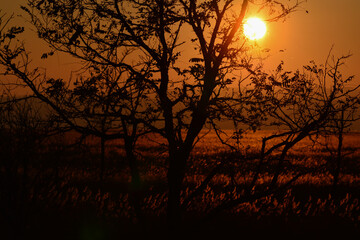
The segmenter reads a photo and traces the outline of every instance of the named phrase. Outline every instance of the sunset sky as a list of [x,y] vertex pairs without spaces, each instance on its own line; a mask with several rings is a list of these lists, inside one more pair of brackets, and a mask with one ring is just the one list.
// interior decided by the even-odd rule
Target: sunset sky
[[[261,44],[268,46],[271,50],[272,57],[270,59],[275,60],[270,62],[275,62],[280,59],[285,61],[285,66],[292,68],[297,68],[305,64],[311,60],[315,60],[318,63],[323,63],[333,45],[333,53],[337,56],[349,54],[353,54],[344,68],[350,74],[360,76],[360,16],[359,12],[360,8],[360,0],[308,0],[303,6],[304,10],[308,10],[308,13],[300,10],[289,17],[285,23],[273,23],[268,26],[268,33]],[[278,51],[285,48],[283,53]]]
[[[306,236],[339,237],[347,240],[360,233],[360,0],[0,0],[0,187],[0,240],[25,239],[137,239],[154,237],[168,239],[192,237],[226,239],[234,235],[244,239],[280,238],[285,237],[306,240]],[[20,9],[31,1],[31,7]]]
[[[270,69],[276,66],[283,59],[285,63],[285,68],[292,70],[299,68],[312,60],[319,64],[324,62],[332,46],[334,46],[333,53],[337,56],[343,55],[351,53],[353,55],[348,61],[343,70],[352,75],[356,75],[360,77],[360,16],[359,12],[360,8],[360,0],[309,0],[303,4],[301,9],[294,13],[283,22],[269,23],[267,27],[268,31],[264,38],[258,41],[258,45],[263,48],[269,48],[268,58],[264,63],[266,67]],[[70,60],[55,56],[53,59],[47,60],[56,72],[69,72],[69,67],[74,63]],[[6,13],[23,13],[19,8],[19,4],[27,2],[23,0],[13,0],[11,1],[1,1],[0,8]],[[40,42],[35,41],[30,37],[26,37],[27,46],[31,47],[32,51],[36,58],[40,58],[44,45]],[[15,21],[19,24],[22,20],[20,18]],[[27,34],[33,35],[27,28]]]

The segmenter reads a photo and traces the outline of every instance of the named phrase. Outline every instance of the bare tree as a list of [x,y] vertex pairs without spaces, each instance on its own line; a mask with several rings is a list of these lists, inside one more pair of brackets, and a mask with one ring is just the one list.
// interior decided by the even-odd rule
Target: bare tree
[[[360,85],[353,83],[353,76],[345,77],[341,71],[341,67],[349,56],[343,56],[338,58],[328,58],[324,65],[319,66],[312,62],[304,67],[302,71],[291,72],[283,70],[283,63],[271,74],[260,71],[252,75],[253,90],[248,87],[247,91],[253,92],[257,103],[261,104],[263,109],[264,121],[260,122],[260,127],[270,126],[279,130],[262,139],[260,154],[253,159],[257,164],[253,171],[253,176],[248,180],[245,189],[241,185],[233,184],[233,189],[239,194],[231,197],[210,211],[209,217],[213,217],[222,211],[231,209],[242,203],[252,201],[285,190],[301,176],[307,172],[300,171],[286,182],[279,183],[279,178],[286,169],[284,168],[288,153],[295,146],[304,139],[309,138],[313,140],[325,135],[335,135],[338,139],[338,145],[333,153],[336,163],[333,173],[334,181],[332,185],[336,186],[341,168],[343,135],[346,128],[350,127],[352,123],[358,119],[356,114],[358,110],[359,89]],[[271,173],[271,180],[262,183],[258,182],[261,172],[272,165],[275,166]],[[204,182],[208,184],[216,172],[212,172]],[[218,136],[222,137],[219,131]]]
[[[353,115],[357,108],[359,85],[352,86],[353,76],[344,77],[341,72],[341,67],[349,56],[343,56],[330,62],[329,57],[324,65],[317,66],[313,61],[310,65],[304,66],[303,73],[297,71],[294,73],[284,71],[281,63],[273,75],[263,75],[256,80],[258,84],[262,85],[267,99],[269,99],[273,108],[269,112],[269,124],[273,126],[278,126],[281,131],[279,134],[272,135],[263,139],[263,144],[261,154],[265,156],[278,149],[282,149],[278,164],[271,185],[275,184],[283,165],[286,154],[293,146],[302,140],[309,137],[321,135],[324,129],[334,129],[334,125],[343,124],[339,117],[343,115],[344,111],[349,111],[348,119]],[[268,140],[281,139],[279,143],[274,144],[269,147],[265,146]],[[256,174],[253,182],[253,184],[256,180]]]
[[[344,63],[344,61],[351,55],[345,56],[338,59],[328,59],[326,66],[333,71],[327,75],[330,77],[335,77],[340,79],[340,83],[338,83],[339,93],[339,97],[332,104],[332,112],[328,124],[324,125],[320,130],[321,131],[320,136],[325,138],[317,141],[327,149],[330,154],[328,164],[330,167],[330,172],[333,177],[332,191],[335,196],[337,193],[337,188],[339,181],[339,177],[341,173],[341,169],[343,164],[343,160],[345,156],[351,154],[351,151],[346,153],[343,148],[343,144],[346,133],[350,131],[355,122],[359,121],[359,85],[354,85],[353,80],[354,76],[350,76],[345,78],[337,71]],[[334,137],[336,139],[334,147],[333,143]],[[333,65],[329,65],[331,60]]]

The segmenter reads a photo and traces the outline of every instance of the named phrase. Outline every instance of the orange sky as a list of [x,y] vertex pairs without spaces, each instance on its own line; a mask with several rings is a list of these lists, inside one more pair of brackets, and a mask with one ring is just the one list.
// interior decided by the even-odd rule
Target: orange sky
[[[285,63],[285,68],[292,70],[299,68],[311,60],[315,60],[319,64],[324,62],[332,45],[334,45],[333,54],[338,55],[352,53],[353,57],[349,59],[343,70],[352,75],[357,75],[357,81],[360,81],[360,16],[359,12],[360,8],[360,0],[308,0],[299,11],[294,13],[284,22],[272,23],[268,24],[268,31],[266,35],[263,39],[258,41],[258,45],[262,47],[272,49],[269,53],[269,57],[264,63],[266,68],[270,69],[278,65],[282,59]],[[73,66],[74,61],[69,58],[65,58],[58,55],[46,60],[40,60],[40,56],[45,48],[44,44],[29,36],[36,36],[27,29],[26,40],[27,45],[31,50],[38,65],[43,65],[48,67],[48,73],[61,73],[65,74],[64,78],[68,77]],[[9,1],[0,1],[0,7],[4,12],[11,13],[11,12],[20,13],[19,4],[27,2],[23,0],[13,0]],[[17,24],[24,22],[20,18],[16,20]],[[305,10],[309,10],[307,14]]]
[[[332,46],[334,45],[333,52],[336,56],[345,55],[349,53],[354,54],[348,61],[343,70],[352,75],[357,75],[360,82],[360,16],[359,12],[360,8],[360,0],[309,0],[304,5],[304,9],[309,11],[300,11],[295,13],[284,23],[273,23],[269,25],[268,34],[261,44],[268,47],[272,50],[268,63],[274,63],[278,60],[284,60],[286,66],[293,68],[298,68],[312,60],[319,64],[324,62]],[[278,51],[285,48],[283,53]]]

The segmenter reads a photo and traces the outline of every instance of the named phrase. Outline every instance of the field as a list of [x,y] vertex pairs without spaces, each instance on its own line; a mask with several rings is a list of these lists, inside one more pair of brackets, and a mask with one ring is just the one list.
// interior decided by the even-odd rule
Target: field
[[[21,145],[21,151],[14,145],[2,144],[2,159],[5,159],[1,167],[2,232],[11,239],[19,232],[25,238],[31,236],[40,239],[115,239],[125,235],[132,236],[141,233],[165,233],[167,186],[166,171],[167,173],[166,147],[157,135],[140,138],[136,153],[139,160],[142,183],[139,188],[142,197],[141,208],[145,222],[140,225],[134,210],[130,203],[129,186],[131,179],[122,141],[106,141],[104,176],[101,181],[99,175],[101,166],[100,159],[99,139],[88,137],[77,143],[78,135],[69,133],[38,143],[28,141],[28,146]],[[248,185],[254,175],[258,163],[262,137],[269,136],[272,130],[245,134],[238,142],[238,150],[231,150],[220,142],[214,133],[209,133],[199,140],[190,158],[182,192],[183,202],[192,192],[220,162],[227,161],[205,188],[204,192],[191,201],[185,211],[183,228],[201,235],[205,233],[217,234],[238,233],[256,236],[260,233],[293,236],[312,234],[316,236],[333,235],[359,234],[360,222],[360,133],[349,133],[345,136],[340,178],[337,186],[333,187],[334,158],[326,147],[307,139],[297,145],[289,152],[282,172],[279,177],[278,186],[286,185],[292,178],[297,177],[288,187],[256,199],[246,201],[211,218],[206,216],[217,206],[226,201],[238,198],[245,194]],[[256,188],[251,191],[261,191],[272,179],[278,153],[274,152],[261,170]],[[329,149],[336,149],[336,137],[318,140],[327,144]]]

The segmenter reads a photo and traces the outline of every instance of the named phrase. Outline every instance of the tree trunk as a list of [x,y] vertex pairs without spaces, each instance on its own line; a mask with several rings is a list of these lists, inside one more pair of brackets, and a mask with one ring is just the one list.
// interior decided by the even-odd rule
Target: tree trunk
[[169,190],[168,194],[167,217],[169,229],[173,231],[177,229],[181,225],[182,217],[183,212],[181,206],[181,194],[182,186],[186,171],[187,160],[188,160],[191,150],[191,148],[183,145],[179,149],[171,153],[169,157],[168,182],[168,186]]
[[340,123],[341,126],[340,126],[338,134],[338,142],[337,151],[336,162],[334,171],[333,176],[333,194],[335,195],[337,191],[337,188],[339,180],[340,170],[341,172],[342,154],[343,136],[344,127],[343,126],[343,118]]
[[168,207],[167,205],[168,223],[171,231],[175,230],[180,225],[182,216],[181,201],[181,190],[186,169],[186,165],[195,140],[198,135],[203,128],[204,125],[208,116],[207,111],[212,92],[215,87],[215,81],[216,75],[213,70],[208,70],[205,76],[205,83],[203,92],[195,110],[194,110],[190,125],[184,143],[178,145],[178,142],[173,139],[170,139],[169,144],[169,158],[168,181],[168,186],[169,190],[168,195]]
[[101,151],[100,156],[101,154],[100,159],[101,157],[100,162],[101,160],[100,166],[101,164],[100,169],[100,181],[102,186],[104,178],[105,164],[105,138],[103,137],[101,137]]
[[133,140],[130,138],[125,138],[125,145],[126,157],[128,161],[128,164],[130,169],[131,179],[129,191],[129,199],[130,203],[134,208],[137,220],[143,231],[145,228],[145,220],[142,212],[141,205],[142,197],[143,199],[142,193],[142,189],[143,187],[141,179],[140,174],[138,163],[136,156],[134,154]]

